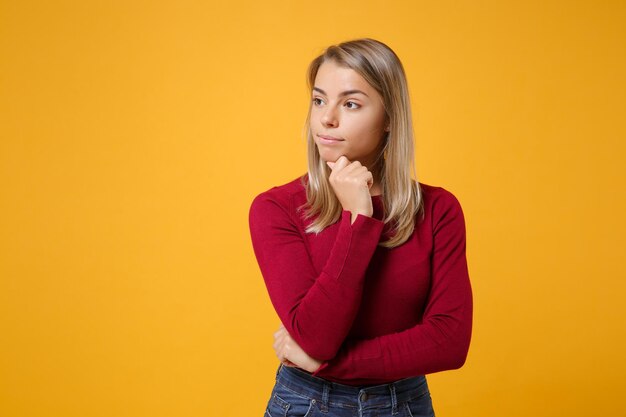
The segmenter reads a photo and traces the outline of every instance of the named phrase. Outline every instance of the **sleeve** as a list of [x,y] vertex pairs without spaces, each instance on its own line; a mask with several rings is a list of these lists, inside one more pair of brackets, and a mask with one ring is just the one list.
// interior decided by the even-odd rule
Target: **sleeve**
[[322,377],[332,376],[334,380],[367,383],[368,379],[379,380],[395,380],[447,370],[460,368],[465,362],[469,348],[471,336],[473,303],[466,256],[466,236],[463,212],[457,199],[448,191],[436,203],[438,207],[433,209],[433,240],[431,289],[422,322],[406,330],[369,339],[347,339],[336,357],[325,361],[312,375]]
[[365,272],[380,239],[384,224],[381,220],[359,214],[351,225],[351,212],[343,209],[336,237],[325,265],[318,275],[313,265],[303,236],[286,208],[266,191],[254,198],[249,211],[249,224],[253,248],[272,303],[284,327],[305,352],[315,359],[324,360],[335,357],[348,334],[359,309],[363,292]]

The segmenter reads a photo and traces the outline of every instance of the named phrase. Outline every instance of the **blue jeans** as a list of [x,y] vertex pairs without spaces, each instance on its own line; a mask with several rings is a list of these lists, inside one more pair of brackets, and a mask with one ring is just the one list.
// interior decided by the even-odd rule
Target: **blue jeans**
[[398,380],[387,384],[360,386],[352,386],[336,383],[322,378],[316,377],[301,369],[280,364],[277,370],[275,384],[268,402],[264,417],[372,417],[376,416],[411,417],[435,417],[429,390],[425,376],[420,376]]

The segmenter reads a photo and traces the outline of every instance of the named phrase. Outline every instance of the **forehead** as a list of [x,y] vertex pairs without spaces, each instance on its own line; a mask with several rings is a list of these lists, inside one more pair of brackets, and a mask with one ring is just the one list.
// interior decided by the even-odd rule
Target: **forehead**
[[325,61],[319,68],[315,80],[315,87],[321,88],[329,94],[334,95],[346,90],[358,89],[364,91],[371,97],[370,93],[376,92],[363,77],[353,69],[337,65],[334,61]]

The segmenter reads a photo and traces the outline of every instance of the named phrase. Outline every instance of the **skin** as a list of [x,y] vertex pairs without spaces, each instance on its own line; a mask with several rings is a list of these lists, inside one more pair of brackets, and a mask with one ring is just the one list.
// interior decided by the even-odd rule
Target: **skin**
[[274,334],[274,342],[273,346],[278,358],[285,366],[296,367],[300,368],[312,373],[316,371],[321,366],[322,362],[311,357],[293,340],[282,324]]
[[[337,65],[334,61],[326,61],[319,67],[311,94],[312,103],[310,117],[310,129],[322,160],[326,162],[339,162],[340,156],[345,156],[349,163],[358,162],[373,174],[371,194],[380,194],[379,178],[374,169],[374,163],[384,144],[384,136],[389,130],[388,122],[382,98],[374,88],[354,70]],[[319,135],[329,135],[344,140],[330,145],[321,142]],[[359,90],[364,94],[356,92],[341,96],[341,92]]]
[[[378,176],[373,171],[374,163],[384,144],[384,137],[389,128],[382,97],[354,70],[339,66],[333,61],[327,61],[321,65],[316,76],[312,97],[310,120],[310,128],[321,157],[332,170],[329,177],[329,182],[343,208],[352,212],[352,224],[359,213],[371,218],[373,211],[371,196],[380,194],[380,182]],[[274,349],[277,357],[284,365],[297,367],[313,373],[320,367],[322,362],[311,357],[293,340],[282,324],[274,334]],[[330,145],[323,143],[318,135],[331,136],[342,140]],[[353,92],[343,96],[341,92],[358,90],[363,93]]]

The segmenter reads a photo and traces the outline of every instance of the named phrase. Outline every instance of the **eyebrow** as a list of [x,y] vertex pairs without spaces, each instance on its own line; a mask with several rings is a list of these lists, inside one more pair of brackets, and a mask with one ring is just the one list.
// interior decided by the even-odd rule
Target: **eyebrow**
[[[339,98],[340,97],[352,94],[362,94],[368,97],[369,97],[367,94],[360,90],[353,89],[355,90],[350,90],[344,91],[339,94]],[[313,90],[315,90],[325,95],[327,95],[327,93],[323,90],[317,87],[313,87]]]

